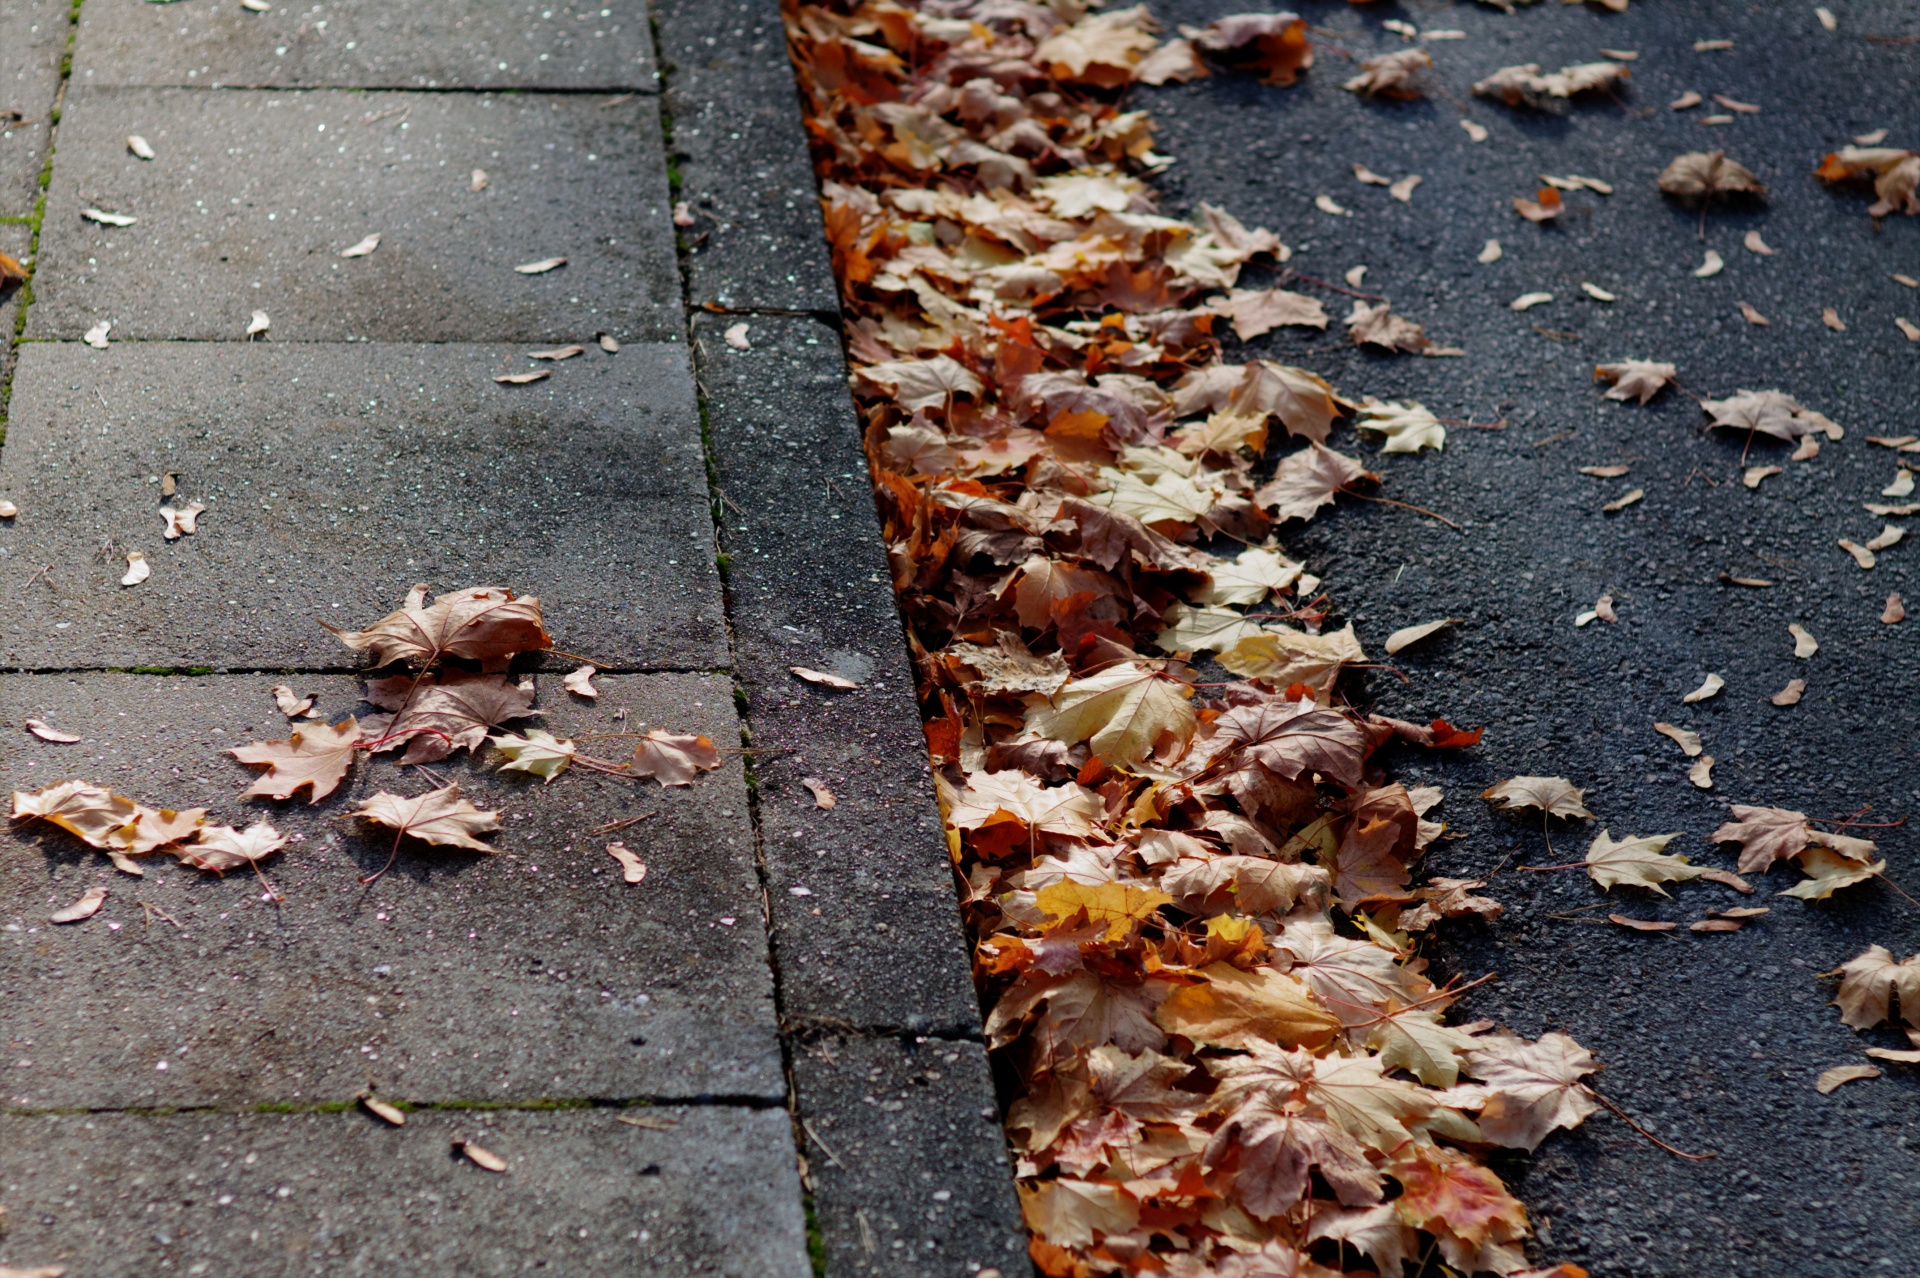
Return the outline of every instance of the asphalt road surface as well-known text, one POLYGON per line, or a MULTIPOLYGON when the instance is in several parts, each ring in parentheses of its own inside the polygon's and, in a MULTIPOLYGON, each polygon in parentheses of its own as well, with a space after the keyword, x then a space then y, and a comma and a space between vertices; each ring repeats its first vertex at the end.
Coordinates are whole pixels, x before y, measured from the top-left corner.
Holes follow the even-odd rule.
MULTIPOLYGON (((1490 926, 1450 926, 1434 958, 1438 974, 1500 975, 1462 1000, 1462 1018, 1490 1017, 1528 1035, 1564 1029, 1607 1062, 1599 1090, 1673 1146, 1716 1155, 1696 1163, 1663 1152, 1607 1113, 1501 1166, 1540 1223, 1542 1259, 1574 1259, 1599 1275, 1920 1273, 1920 1214, 1913 1205, 1920 1076, 1908 1065, 1820 1096, 1815 1077, 1899 1036, 1844 1028, 1820 975, 1876 941, 1903 956, 1920 947, 1920 908, 1879 883, 1848 888, 1823 904, 1773 896, 1800 876, 1782 866, 1748 899, 1709 882, 1676 885, 1671 901, 1626 888, 1604 895, 1581 873, 1516 873, 1513 866, 1578 861, 1592 837, 1684 832, 1669 850, 1731 869, 1735 851, 1706 841, 1734 802, 1889 822, 1920 811, 1914 708, 1920 689, 1920 619, 1885 626, 1878 618, 1890 590, 1914 599, 1915 537, 1863 572, 1835 541, 1870 539, 1887 521, 1864 510, 1895 477, 1897 454, 1865 438, 1919 432, 1920 349, 1893 322, 1920 318, 1920 295, 1890 275, 1920 276, 1920 218, 1869 218, 1870 196, 1826 187, 1811 175, 1825 153, 1878 128, 1898 147, 1920 140, 1920 9, 1909 0, 1828 0, 1836 30, 1799 1, 1634 0, 1627 14, 1548 2, 1507 15, 1478 4, 1301 3, 1319 35, 1318 65, 1294 88, 1233 74, 1138 93, 1175 163, 1159 181, 1171 214, 1210 200, 1294 246, 1293 269, 1332 283, 1366 263, 1365 285, 1465 357, 1379 356, 1292 328, 1228 350, 1228 358, 1273 356, 1320 371, 1349 395, 1418 399, 1440 416, 1505 426, 1452 430, 1444 453, 1388 457, 1342 430, 1332 444, 1374 458, 1387 495, 1446 515, 1462 532, 1394 507, 1349 503, 1285 538, 1375 647, 1394 628, 1451 616, 1461 625, 1394 660, 1409 681, 1376 672, 1366 690, 1384 713, 1488 726, 1478 750, 1397 759, 1401 779, 1443 785, 1452 834, 1430 857, 1433 874, 1487 875, 1508 913, 1490 926), (1707 397, 1778 388, 1843 425, 1846 437, 1803 463, 1763 439, 1746 462, 1784 467, 1753 491, 1741 485, 1745 437, 1710 431, 1695 399, 1671 387, 1648 406, 1603 401, 1592 366, 1628 358, 1675 362, 1685 389, 1707 397), (1502 66, 1536 61, 1545 69, 1600 59, 1602 48, 1638 51, 1627 90, 1538 115, 1470 96, 1470 84, 1502 66), (1655 178, 1676 154, 1717 148, 1752 168, 1771 189, 1764 202, 1700 217, 1660 196, 1655 178), (1410 103, 1364 101, 1340 88, 1358 59, 1409 46, 1384 21, 1466 33, 1433 43, 1428 96, 1410 103), (1478 792, 1512 773, 1565 775, 1584 788, 1597 820, 1558 824, 1550 852, 1538 824, 1492 812, 1478 792), (1545 174, 1597 176, 1615 193, 1572 192, 1556 225, 1532 226, 1511 209, 1545 174), (1717 762, 1710 791, 1688 784, 1688 759, 1652 726, 1659 719, 1698 731, 1717 762), (1737 935, 1689 932, 1708 908, 1773 906, 1737 935), (1355 161, 1388 178, 1424 177, 1407 204, 1354 178, 1355 161), (1610 911, 1682 924, 1670 934, 1636 934, 1599 921, 1610 911), (1618 624, 1573 625, 1604 591, 1616 601, 1618 624), (1795 659, 1789 622, 1818 637, 1818 655, 1795 659), (1709 672, 1727 681, 1711 701, 1681 704, 1709 672), (1797 707, 1768 703, 1793 677, 1810 685, 1797 707), (1630 461, 1627 477, 1590 478, 1578 467, 1630 461), (1635 487, 1646 497, 1614 515, 1600 508, 1635 487), (1718 276, 1694 277, 1709 248, 1726 261, 1718 276), (1519 314, 1508 303, 1533 291, 1555 300, 1519 314), (1773 580, 1770 589, 1724 585, 1721 574, 1773 580), (1776 252, 1764 257, 1742 247, 1752 229, 1776 252), (1691 110, 1668 109, 1687 90, 1709 99, 1691 110), (1488 238, 1504 246, 1497 263, 1476 260, 1488 238), (1713 93, 1762 109, 1723 111, 1713 93), (1351 215, 1315 207, 1324 192, 1351 215)), ((1891 879, 1920 895, 1920 831, 1878 830, 1891 879)), ((1162 21, 1199 24, 1243 6, 1191 0, 1154 6, 1162 21)), ((1349 299, 1321 292, 1339 316, 1349 299)))

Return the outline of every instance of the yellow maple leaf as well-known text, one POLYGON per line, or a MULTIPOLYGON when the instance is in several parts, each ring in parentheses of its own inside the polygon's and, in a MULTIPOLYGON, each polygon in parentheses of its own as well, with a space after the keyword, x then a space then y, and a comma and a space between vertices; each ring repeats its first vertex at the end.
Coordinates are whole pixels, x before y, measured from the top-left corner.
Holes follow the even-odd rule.
POLYGON ((1089 884, 1063 880, 1038 890, 1035 901, 1040 909, 1057 920, 1069 920, 1084 908, 1089 922, 1106 924, 1107 930, 1104 939, 1110 942, 1124 940, 1135 923, 1145 923, 1163 905, 1171 903, 1174 898, 1159 890, 1121 882, 1089 884))

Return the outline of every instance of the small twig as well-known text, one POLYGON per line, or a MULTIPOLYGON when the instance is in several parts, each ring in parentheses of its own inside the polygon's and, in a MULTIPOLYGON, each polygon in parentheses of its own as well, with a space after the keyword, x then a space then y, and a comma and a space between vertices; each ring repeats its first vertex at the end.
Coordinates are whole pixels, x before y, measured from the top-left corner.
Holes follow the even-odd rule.
POLYGON ((819 1136, 808 1119, 801 1119, 801 1125, 806 1133, 821 1149, 835 1166, 845 1169, 847 1165, 842 1162, 827 1144, 819 1136))
POLYGON ((1457 531, 1465 532, 1463 528, 1456 523, 1437 513, 1418 506, 1392 499, 1358 493, 1348 488, 1340 488, 1335 491, 1363 500, 1401 507, 1432 518, 1457 531))
POLYGON ((152 918, 157 917, 174 926, 178 930, 182 929, 179 922, 163 910, 149 902, 143 900, 139 902, 146 914, 145 925, 150 930, 152 918))
POLYGON ((596 828, 591 832, 597 836, 609 833, 635 825, 659 814, 657 810, 653 810, 630 817, 610 822, 596 828))
POLYGON ((1612 1112, 1636 1132, 1658 1147, 1678 1157, 1693 1161, 1703 1161, 1717 1157, 1714 1152, 1694 1154, 1684 1152, 1658 1138, 1641 1126, 1610 1100, 1589 1086, 1581 1085, 1584 1091, 1612 1112))
MULTIPOLYGON (((23 587, 23 593, 44 575, 50 574, 52 564, 48 563, 28 580, 23 587)), ((48 578, 49 584, 52 585, 52 581, 49 575, 48 578)))

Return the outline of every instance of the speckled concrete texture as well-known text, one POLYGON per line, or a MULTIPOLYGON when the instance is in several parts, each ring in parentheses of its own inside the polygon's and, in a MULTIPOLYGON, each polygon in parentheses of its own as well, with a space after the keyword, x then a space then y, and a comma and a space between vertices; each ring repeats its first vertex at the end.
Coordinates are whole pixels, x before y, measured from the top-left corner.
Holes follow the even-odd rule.
POLYGON ((0 1116, 0 1201, 8 1204, 11 1232, 0 1240, 0 1266, 58 1265, 87 1278, 143 1278, 154 1273, 372 1278, 400 1273, 502 1276, 532 1271, 575 1278, 615 1274, 670 1278, 804 1278, 809 1272, 789 1124, 782 1112, 698 1106, 536 1112, 416 1111, 396 1130, 362 1112, 270 1114, 181 1113, 160 1117, 102 1114, 0 1116), (451 1152, 455 1139, 469 1141, 507 1160, 506 1173, 489 1173, 451 1152))
POLYGON ((601 330, 623 341, 672 339, 684 331, 656 100, 639 95, 612 106, 587 96, 208 91, 79 87, 69 92, 41 244, 42 272, 28 335, 73 341, 104 319, 119 340, 243 340, 254 310, 267 311, 278 341, 588 341, 601 330), (131 227, 103 226, 82 216, 89 208, 138 219, 131 227), (348 260, 339 254, 372 233, 382 237, 376 252, 348 260), (157 157, 144 162, 127 149, 130 132, 146 137, 157 157), (555 257, 567 264, 542 274, 520 274, 514 268, 555 257))
POLYGON ((47 160, 52 111, 60 79, 60 65, 70 34, 70 5, 64 0, 0 0, 0 217, 31 215, 38 192, 38 181, 47 160))
POLYGON ((997 1109, 990 1101, 992 1085, 984 1049, 979 1043, 921 1038, 847 1038, 825 1036, 800 1040, 793 1049, 794 1078, 808 1116, 803 1143, 820 1216, 828 1273, 853 1278, 945 1278, 992 1266, 1009 1275, 1026 1271, 1026 1240, 997 1109))
POLYGON ((768 308, 835 313, 838 303, 810 159, 777 0, 714 0, 711 4, 664 4, 659 17, 663 56, 671 64, 666 101, 672 116, 672 144, 681 180, 679 195, 695 220, 682 230, 690 301, 739 309, 768 308))
POLYGON ((15 379, 0 489, 22 512, 0 535, 0 580, 19 583, 0 623, 0 661, 15 667, 123 666, 356 668, 360 662, 319 625, 364 626, 394 607, 416 580, 451 588, 493 583, 543 598, 560 647, 608 667, 720 668, 728 663, 697 419, 684 345, 633 345, 559 362, 549 380, 519 387, 495 384, 494 375, 535 367, 516 346, 124 344, 100 352, 81 345, 27 344, 15 379), (164 542, 159 477, 178 471, 181 498, 206 505, 195 535, 164 542), (136 588, 120 587, 126 550, 147 554, 154 576, 136 588))
POLYGON ((82 10, 74 81, 84 85, 316 87, 439 89, 650 90, 656 85, 646 5, 636 0, 431 0, 407 6, 368 0, 294 0, 254 13, 233 0, 161 5, 142 0, 89 0, 82 10))
POLYGON ((979 1010, 968 974, 952 872, 932 790, 907 658, 836 332, 810 319, 761 317, 748 324, 749 351, 732 349, 720 337, 731 317, 700 315, 694 325, 721 502, 737 668, 754 734, 766 863, 786 1018, 873 1027, 978 1032, 979 1010), (795 678, 792 666, 825 670, 860 682, 854 691, 835 691, 795 678), (840 802, 822 812, 802 779, 822 779, 840 802))
MULTIPOLYGON (((288 676, 85 675, 8 677, 0 687, 0 786, 13 792, 78 777, 157 807, 210 809, 209 821, 244 827, 263 817, 293 841, 262 868, 285 901, 270 901, 254 873, 213 876, 155 855, 140 879, 116 872, 103 855, 44 822, 15 823, 0 839, 0 985, 6 988, 4 1105, 19 1108, 100 1108, 340 1102, 369 1085, 415 1100, 523 1103, 549 1097, 741 1097, 776 1104, 785 1093, 739 757, 683 790, 573 770, 546 784, 463 754, 433 768, 479 808, 500 813, 495 856, 405 842, 386 875, 363 886, 395 850, 392 832, 350 816, 358 801, 382 789, 412 796, 432 788, 431 780, 384 757, 356 760, 347 784, 321 803, 237 798, 257 773, 224 753, 233 746, 288 737, 269 689, 288 676), (97 884, 110 892, 101 912, 79 925, 50 925, 47 916, 97 884), (626 885, 604 844, 621 837, 650 867, 641 885, 626 885), (35 740, 21 725, 36 717, 84 739, 69 746, 35 740), (596 833, 600 826, 649 811, 658 814, 621 835, 596 833)), ((736 739, 725 676, 600 676, 600 700, 586 704, 539 675, 539 726, 564 737, 661 727, 736 739)), ((333 720, 368 711, 355 678, 292 676, 333 720)), ((617 763, 621 741, 599 747, 617 763)))

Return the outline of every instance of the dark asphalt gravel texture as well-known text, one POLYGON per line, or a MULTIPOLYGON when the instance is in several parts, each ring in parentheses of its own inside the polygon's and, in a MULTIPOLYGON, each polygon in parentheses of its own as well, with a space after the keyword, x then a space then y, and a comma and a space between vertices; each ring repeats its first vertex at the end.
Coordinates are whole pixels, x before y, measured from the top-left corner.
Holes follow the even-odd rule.
MULTIPOLYGON (((1445 453, 1386 457, 1342 428, 1332 444, 1376 461, 1388 496, 1444 513, 1462 532, 1392 507, 1351 503, 1285 536, 1375 651, 1394 628, 1452 615, 1460 626, 1394 659, 1408 681, 1375 672, 1365 690, 1383 712, 1488 726, 1480 748, 1450 755, 1397 754, 1398 778, 1444 785, 1451 834, 1428 858, 1432 874, 1486 875, 1508 912, 1493 925, 1449 925, 1434 955, 1436 975, 1500 975, 1462 1000, 1460 1018, 1490 1017, 1528 1035, 1565 1029, 1607 1063, 1597 1087, 1669 1143, 1717 1155, 1697 1163, 1664 1154, 1607 1113, 1499 1166, 1537 1218, 1543 1259, 1573 1259, 1598 1275, 1920 1273, 1920 1218, 1912 1191, 1920 1082, 1911 1066, 1819 1096, 1815 1076, 1897 1036, 1842 1027, 1820 975, 1877 941, 1903 956, 1920 947, 1920 908, 1880 884, 1854 887, 1818 905, 1772 896, 1800 876, 1781 868, 1749 899, 1710 883, 1678 884, 1670 901, 1627 888, 1603 895, 1584 875, 1515 873, 1511 866, 1576 861, 1594 836, 1685 832, 1670 850, 1728 869, 1734 853, 1706 841, 1733 802, 1897 821, 1920 802, 1911 711, 1920 688, 1920 620, 1889 627, 1877 620, 1889 590, 1914 598, 1912 538, 1864 573, 1834 542, 1869 538, 1887 522, 1862 510, 1894 478, 1896 455, 1864 437, 1914 432, 1920 351, 1892 321, 1920 317, 1920 297, 1889 274, 1920 275, 1920 218, 1869 219, 1870 197, 1821 185, 1811 170, 1852 136, 1885 126, 1892 146, 1920 140, 1920 10, 1909 0, 1828 0, 1839 29, 1824 31, 1811 3, 1636 0, 1626 15, 1552 2, 1506 15, 1474 3, 1350 5, 1312 0, 1298 6, 1319 31, 1319 64, 1292 89, 1236 74, 1136 93, 1176 162, 1158 182, 1170 214, 1211 200, 1295 246, 1294 269, 1337 284, 1348 267, 1465 358, 1382 357, 1288 329, 1226 353, 1281 358, 1322 372, 1350 396, 1416 397, 1443 418, 1506 422, 1503 430, 1452 429, 1445 453), (1786 467, 1754 492, 1740 485, 1743 438, 1704 431, 1705 413, 1673 388, 1647 407, 1602 401, 1592 365, 1627 358, 1673 361, 1694 393, 1779 388, 1843 425, 1847 437, 1804 464, 1760 441, 1750 462, 1786 467), (1470 84, 1505 64, 1592 62, 1603 48, 1639 50, 1627 92, 1543 116, 1470 97, 1470 84), (1698 216, 1661 198, 1654 179, 1674 155, 1721 146, 1772 187, 1764 204, 1698 216), (1434 43, 1429 97, 1413 103, 1365 102, 1339 88, 1357 59, 1407 46, 1384 20, 1467 33, 1434 43), (1512 773, 1563 774, 1584 787, 1597 820, 1558 825, 1550 852, 1537 824, 1493 812, 1478 792, 1512 773), (1574 193, 1558 225, 1534 227, 1510 209, 1545 173, 1600 176, 1616 194, 1574 193), (1687 784, 1687 759, 1651 727, 1659 719, 1698 730, 1718 764, 1708 793, 1687 784), (1666 105, 1687 89, 1762 106, 1719 127, 1666 105), (1773 912, 1735 935, 1686 931, 1706 909, 1771 904, 1773 912), (1425 177, 1407 205, 1352 176, 1356 160, 1388 178, 1425 177), (1610 910, 1683 924, 1669 934, 1635 934, 1595 921, 1610 910), (1604 591, 1617 600, 1619 624, 1571 624, 1604 591), (1819 637, 1819 655, 1796 661, 1786 627, 1798 621, 1819 637), (1679 701, 1711 671, 1727 679, 1723 694, 1693 707, 1679 701), (1766 698, 1797 676, 1811 685, 1798 707, 1777 709, 1766 698), (1589 479, 1577 467, 1631 460, 1627 478, 1589 479), (1710 247, 1727 261, 1717 278, 1691 276, 1710 247), (1646 499, 1614 516, 1599 508, 1635 486, 1646 499), (1723 586, 1720 573, 1774 579, 1770 590, 1723 586), (1507 303, 1536 290, 1557 300, 1519 315, 1507 303), (1764 258, 1741 247, 1752 228, 1778 253, 1764 258), (1313 207, 1321 192, 1353 211, 1337 218, 1313 207), (1619 295, 1606 306, 1580 292, 1585 280, 1619 295), (1491 132, 1477 145, 1457 123, 1463 114, 1491 132), (1489 237, 1506 250, 1496 264, 1475 261, 1489 237), (1741 319, 1742 300, 1772 321, 1760 328, 1741 319), (1837 308, 1847 332, 1821 325, 1825 306, 1837 308), (1696 53, 1695 41, 1723 39, 1732 50, 1696 53)), ((1879 830, 1892 879, 1920 893, 1915 833, 1879 830)), ((1153 6, 1162 22, 1199 24, 1245 6, 1191 1, 1153 6)))

